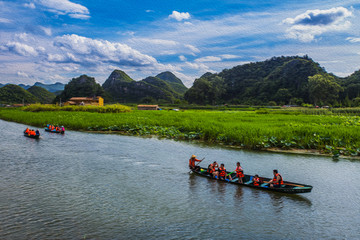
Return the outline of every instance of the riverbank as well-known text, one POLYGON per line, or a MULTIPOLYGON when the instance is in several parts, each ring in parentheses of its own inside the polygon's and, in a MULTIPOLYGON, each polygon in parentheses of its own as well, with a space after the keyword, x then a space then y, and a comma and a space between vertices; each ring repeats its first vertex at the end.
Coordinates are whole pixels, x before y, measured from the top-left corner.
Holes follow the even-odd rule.
POLYGON ((265 113, 253 111, 202 111, 190 110, 177 112, 173 111, 135 111, 120 113, 101 113, 56 111, 48 112, 29 112, 18 109, 0 109, 0 119, 42 127, 49 123, 63 125, 68 129, 85 131, 110 132, 129 135, 144 136, 149 136, 153 135, 170 139, 202 141, 206 143, 218 144, 239 147, 246 149, 268 150, 277 149, 284 151, 292 151, 296 149, 306 151, 311 150, 323 154, 351 156, 360 156, 360 136, 359 132, 360 118, 356 116, 320 115, 295 114, 276 112, 265 113))

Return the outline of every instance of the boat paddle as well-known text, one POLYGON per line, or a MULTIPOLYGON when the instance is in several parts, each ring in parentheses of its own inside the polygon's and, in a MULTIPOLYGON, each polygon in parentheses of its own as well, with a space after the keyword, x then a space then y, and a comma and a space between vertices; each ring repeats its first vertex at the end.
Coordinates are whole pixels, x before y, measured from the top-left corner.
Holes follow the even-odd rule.
POLYGON ((225 176, 228 176, 235 172, 234 170, 233 172, 231 172, 225 176))

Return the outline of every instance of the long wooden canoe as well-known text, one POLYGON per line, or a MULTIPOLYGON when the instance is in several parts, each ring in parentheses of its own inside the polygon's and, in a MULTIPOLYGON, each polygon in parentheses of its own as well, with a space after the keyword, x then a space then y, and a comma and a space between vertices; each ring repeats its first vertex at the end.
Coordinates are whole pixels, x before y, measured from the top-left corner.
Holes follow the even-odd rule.
POLYGON ((53 130, 46 128, 45 127, 45 131, 49 132, 56 133, 64 134, 66 132, 62 131, 59 131, 53 130))
POLYGON ((30 135, 26 133, 24 133, 24 136, 27 137, 37 139, 39 139, 40 135, 30 135))
POLYGON ((260 177, 261 181, 261 185, 257 186, 254 185, 252 180, 254 176, 244 174, 245 176, 243 179, 243 183, 239 183, 237 178, 236 177, 236 173, 232 173, 231 176, 233 180, 219 180, 214 178, 207 172, 207 168, 203 168, 201 166, 199 170, 192 170, 195 174, 212 179, 233 184, 265 190, 272 191, 287 193, 302 193, 311 192, 311 191, 313 187, 309 185, 306 185, 292 182, 284 181, 284 184, 279 187, 270 187, 268 182, 272 179, 268 178, 260 177))

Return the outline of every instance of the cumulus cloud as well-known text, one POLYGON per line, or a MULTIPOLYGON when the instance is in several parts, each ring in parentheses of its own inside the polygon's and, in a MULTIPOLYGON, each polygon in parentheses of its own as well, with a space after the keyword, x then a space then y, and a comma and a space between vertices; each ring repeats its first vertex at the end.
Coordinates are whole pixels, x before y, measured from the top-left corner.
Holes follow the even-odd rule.
POLYGON ((360 42, 360 38, 351 37, 347 37, 349 38, 346 38, 346 40, 352 43, 355 43, 360 42))
POLYGON ((171 19, 174 19, 178 21, 180 21, 190 19, 191 16, 190 15, 188 12, 183 12, 173 11, 171 15, 169 15, 170 20, 171 19))
POLYGON ((350 27, 351 23, 345 19, 352 15, 352 12, 347 9, 343 7, 339 7, 326 10, 309 10, 304 13, 299 15, 294 18, 288 18, 282 21, 283 23, 292 26, 287 29, 287 38, 298 39, 304 42, 310 42, 314 40, 316 36, 320 35, 326 32, 333 31, 341 31, 350 27))
POLYGON ((34 57, 39 55, 38 51, 33 47, 19 42, 8 42, 8 43, 2 46, 0 46, 0 50, 9 52, 14 53, 21 56, 32 56, 34 57))
POLYGON ((44 7, 49 11, 60 15, 68 15, 72 18, 82 19, 86 19, 90 18, 89 11, 85 6, 75 3, 72 2, 68 0, 36 0, 36 4, 37 3, 44 7))
POLYGON ((156 59, 148 55, 143 54, 125 44, 103 40, 98 40, 84 37, 73 34, 71 35, 65 35, 55 38, 54 45, 59 48, 64 52, 61 56, 53 55, 49 56, 49 60, 56 61, 60 61, 79 62, 83 64, 98 64, 98 62, 129 66, 144 66, 157 64, 156 59), (68 56, 74 56, 73 58, 68 56))

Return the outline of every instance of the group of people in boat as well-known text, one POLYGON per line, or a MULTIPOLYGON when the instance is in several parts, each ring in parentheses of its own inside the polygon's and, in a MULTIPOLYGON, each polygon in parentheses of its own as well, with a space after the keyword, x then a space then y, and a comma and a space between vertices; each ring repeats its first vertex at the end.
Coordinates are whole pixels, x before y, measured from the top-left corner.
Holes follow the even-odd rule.
POLYGON ((40 134, 39 130, 37 129, 36 131, 32 129, 26 128, 26 131, 25 129, 24 134, 27 134, 29 136, 39 136, 40 134))
POLYGON ((55 126, 51 124, 47 124, 47 129, 51 131, 61 132, 65 132, 65 130, 64 126, 55 126))
MULTIPOLYGON (((236 173, 235 177, 236 176, 238 183, 243 183, 244 177, 245 177, 244 172, 244 170, 239 162, 236 163, 236 167, 234 171, 229 173, 226 172, 225 164, 221 163, 220 165, 215 161, 209 165, 207 169, 207 174, 216 179, 233 181, 231 174, 236 173)), ((273 175, 274 175, 273 179, 268 182, 270 187, 280 187, 284 184, 282 176, 278 173, 278 170, 274 169, 273 171, 273 175)), ((193 171, 199 171, 201 167, 197 166, 196 162, 200 163, 202 160, 197 159, 195 155, 192 155, 190 159, 189 160, 189 168, 193 171)), ((257 174, 253 176, 252 180, 252 184, 255 186, 259 186, 263 183, 262 178, 260 178, 257 174)))

